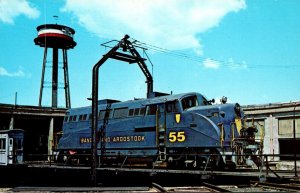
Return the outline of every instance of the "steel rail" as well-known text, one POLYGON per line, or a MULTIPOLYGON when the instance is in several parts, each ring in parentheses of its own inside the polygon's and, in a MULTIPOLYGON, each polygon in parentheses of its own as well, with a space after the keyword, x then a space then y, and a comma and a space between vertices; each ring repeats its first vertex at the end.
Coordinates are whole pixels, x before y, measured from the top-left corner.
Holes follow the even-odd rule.
POLYGON ((263 182, 254 181, 250 181, 250 183, 253 183, 259 186, 272 187, 272 188, 276 187, 274 188, 279 188, 285 190, 290 190, 288 191, 293 190, 298 191, 300 190, 300 186, 293 185, 289 184, 279 184, 275 183, 263 182))
POLYGON ((232 192, 228 190, 217 186, 215 185, 204 182, 202 184, 206 187, 219 192, 232 192))
POLYGON ((161 192, 168 192, 165 188, 160 185, 156 183, 152 182, 152 187, 155 188, 161 192))

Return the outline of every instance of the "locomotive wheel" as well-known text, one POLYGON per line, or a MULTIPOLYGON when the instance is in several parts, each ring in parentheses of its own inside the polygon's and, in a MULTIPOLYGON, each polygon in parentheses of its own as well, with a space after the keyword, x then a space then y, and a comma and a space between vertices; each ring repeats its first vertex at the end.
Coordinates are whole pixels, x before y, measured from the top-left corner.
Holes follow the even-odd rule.
POLYGON ((171 162, 168 162, 168 168, 173 169, 181 169, 185 168, 184 159, 178 159, 180 160, 175 160, 171 162))
POLYGON ((230 162, 226 164, 226 165, 228 169, 228 170, 232 171, 236 169, 236 164, 234 162, 230 162))
POLYGON ((63 157, 62 152, 59 152, 55 160, 55 163, 64 163, 64 157, 63 159, 64 155, 63 157))
POLYGON ((221 156, 219 155, 215 155, 209 158, 211 159, 207 160, 209 161, 208 166, 212 168, 212 170, 223 170, 225 166, 225 165, 221 156))
POLYGON ((206 164, 208 160, 207 159, 209 158, 201 156, 197 156, 196 160, 192 163, 191 168, 196 169, 201 169, 205 168, 206 164))

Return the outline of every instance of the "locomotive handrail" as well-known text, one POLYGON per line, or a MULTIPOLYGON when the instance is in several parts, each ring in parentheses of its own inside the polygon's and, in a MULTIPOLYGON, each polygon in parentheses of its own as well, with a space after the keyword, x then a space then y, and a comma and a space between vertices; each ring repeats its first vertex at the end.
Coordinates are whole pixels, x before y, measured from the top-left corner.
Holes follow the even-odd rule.
POLYGON ((156 133, 156 146, 159 146, 159 137, 158 136, 159 130, 158 115, 158 109, 157 107, 155 115, 155 119, 156 133))
POLYGON ((232 127, 232 125, 235 125, 235 122, 232 122, 231 125, 232 135, 231 136, 231 148, 233 148, 233 145, 235 144, 233 144, 235 140, 235 134, 234 133, 235 129, 236 128, 232 127))
POLYGON ((221 130, 221 135, 220 144, 223 149, 224 143, 224 126, 222 123, 221 130))

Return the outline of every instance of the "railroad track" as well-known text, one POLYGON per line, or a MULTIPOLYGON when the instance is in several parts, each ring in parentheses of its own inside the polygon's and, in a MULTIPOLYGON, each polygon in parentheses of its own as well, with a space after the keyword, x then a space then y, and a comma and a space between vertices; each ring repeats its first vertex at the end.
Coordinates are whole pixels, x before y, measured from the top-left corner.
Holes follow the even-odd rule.
MULTIPOLYGON (((153 169, 149 170, 136 168, 98 168, 99 180, 104 186, 102 187, 84 187, 80 188, 66 187, 19 187, 8 190, 11 192, 20 192, 24 191, 29 192, 95 192, 99 191, 104 192, 120 191, 155 192, 237 192, 250 191, 255 192, 278 191, 284 191, 288 192, 295 191, 300 191, 300 186, 295 179, 294 184, 283 184, 265 183, 254 181, 248 182, 254 175, 256 181, 258 174, 248 174, 249 170, 238 170, 239 172, 231 172, 216 171, 212 172, 212 175, 217 176, 217 180, 214 177, 214 181, 208 181, 212 178, 203 178, 201 176, 205 176, 203 171, 196 171, 190 170, 186 171, 178 170, 171 170, 153 169), (221 186, 210 184, 211 183, 217 183, 217 181, 228 184, 232 182, 237 184, 225 186, 221 186), (236 181, 231 179, 239 179, 240 176, 248 179, 244 181, 236 181), (200 182, 203 180, 210 183, 200 182), (117 176, 116 172, 121 172, 117 176), (118 187, 108 187, 110 186, 120 186, 118 187), (115 183, 121 182, 119 185, 115 183), (166 187, 167 183, 170 187, 166 187), (101 176, 101 171, 104 175, 101 176), (111 181, 116 182, 111 184, 111 181), (196 177, 199 175, 200 178, 196 177)), ((28 178, 25 182, 31 185, 35 183, 36 186, 62 186, 62 180, 70 179, 65 183, 71 186, 85 186, 88 184, 88 171, 91 169, 87 167, 81 168, 83 169, 74 167, 70 169, 68 166, 49 166, 41 165, 38 167, 29 167, 32 174, 39 175, 42 170, 46 175, 49 171, 45 169, 51 168, 51 172, 55 174, 55 178, 51 177, 51 176, 43 178, 28 178), (83 180, 83 178, 78 182, 75 176, 81 173, 87 180, 83 180), (52 171, 54 167, 55 172, 52 171), (63 178, 60 176, 66 176, 63 178)), ((13 185, 18 185, 21 183, 16 183, 13 185)), ((210 175, 207 172, 206 175, 210 175)))
POLYGON ((157 190, 159 192, 232 192, 228 190, 215 185, 203 182, 201 186, 194 186, 176 187, 164 187, 156 183, 152 183, 153 188, 157 190))
POLYGON ((300 184, 281 184, 261 182, 252 181, 251 184, 244 186, 231 185, 229 186, 219 186, 204 182, 197 186, 183 186, 179 187, 175 186, 169 187, 165 187, 157 183, 153 183, 149 186, 132 186, 126 187, 128 186, 118 187, 21 187, 2 189, 8 192, 38 192, 36 193, 43 192, 133 192, 131 191, 138 192, 271 192, 269 191, 276 192, 283 192, 281 191, 290 192, 298 192, 300 189, 300 184))
POLYGON ((18 187, 10 189, 11 188, 2 189, 8 192, 34 192, 38 193, 47 192, 133 192, 131 191, 138 192, 190 192, 218 192, 220 191, 213 190, 210 188, 204 186, 194 187, 166 187, 168 188, 163 187, 159 187, 155 185, 152 185, 152 187, 18 187))
POLYGON ((129 187, 35 187, 31 186, 25 187, 17 187, 9 189, 5 189, 5 191, 12 192, 38 192, 36 193, 43 192, 133 192, 131 191, 140 192, 231 192, 226 189, 221 188, 212 184, 204 183, 200 186, 196 186, 174 187, 164 187, 160 185, 157 183, 152 183, 150 187, 143 186, 129 187))
POLYGON ((300 190, 300 185, 298 184, 293 183, 285 184, 271 183, 267 182, 263 182, 251 181, 251 183, 255 186, 260 187, 264 187, 268 188, 277 189, 279 190, 291 192, 291 191, 295 192, 299 192, 300 190))

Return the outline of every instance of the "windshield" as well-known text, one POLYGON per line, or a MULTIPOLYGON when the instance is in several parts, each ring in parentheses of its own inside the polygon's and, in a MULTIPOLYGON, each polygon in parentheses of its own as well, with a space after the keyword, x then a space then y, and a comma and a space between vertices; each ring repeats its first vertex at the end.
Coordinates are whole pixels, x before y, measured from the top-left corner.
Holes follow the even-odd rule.
POLYGON ((202 104, 205 105, 210 105, 212 103, 206 99, 206 98, 202 96, 202 104))

